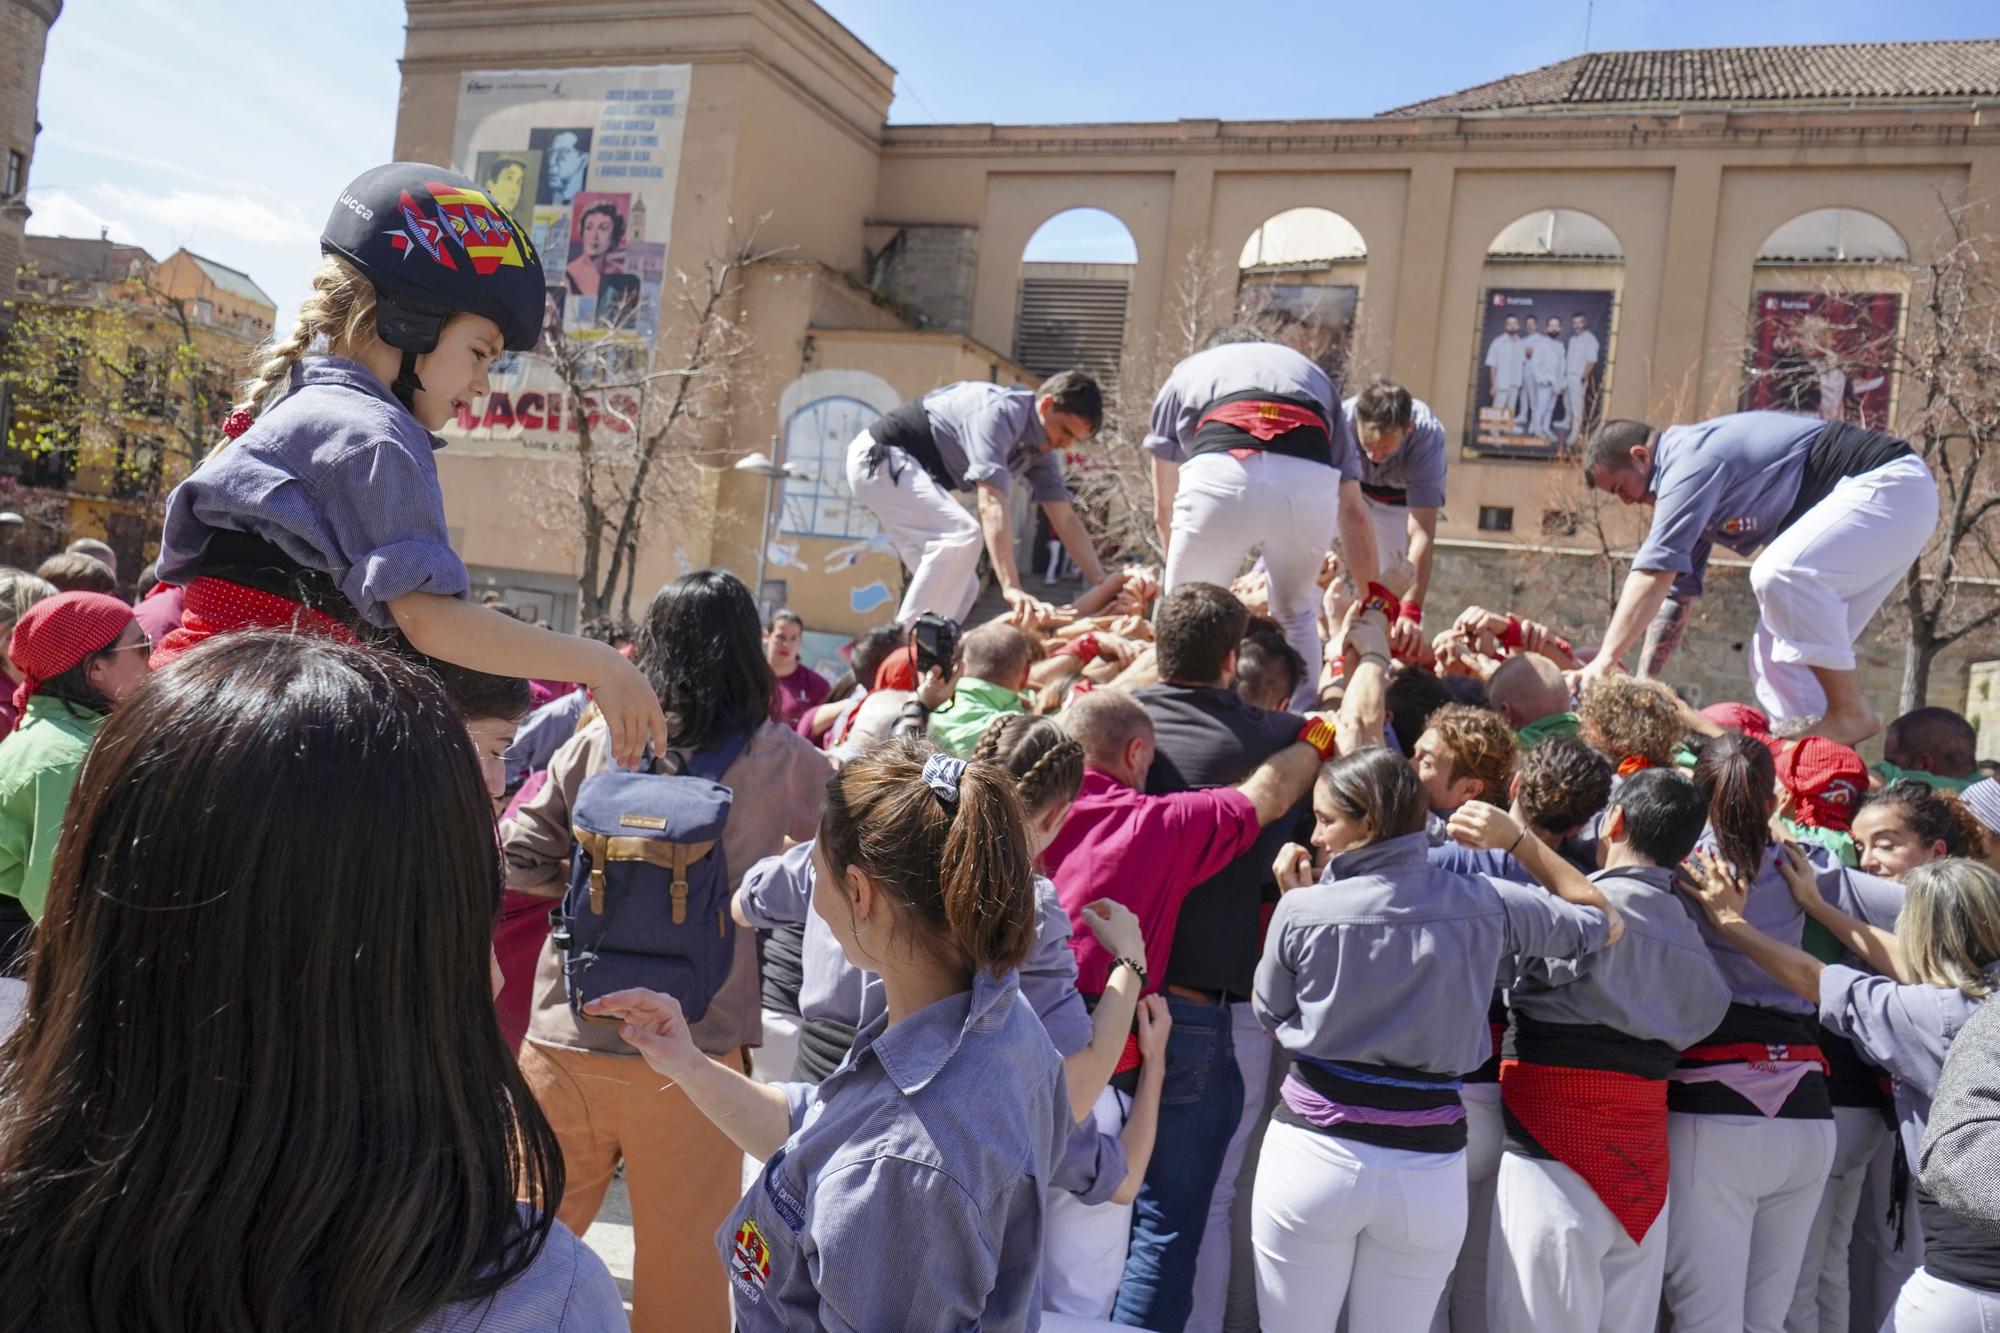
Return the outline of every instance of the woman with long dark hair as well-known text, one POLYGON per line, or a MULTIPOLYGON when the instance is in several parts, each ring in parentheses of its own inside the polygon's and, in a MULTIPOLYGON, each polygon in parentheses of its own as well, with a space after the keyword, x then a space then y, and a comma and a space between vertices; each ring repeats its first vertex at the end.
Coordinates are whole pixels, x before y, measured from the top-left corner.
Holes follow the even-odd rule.
MULTIPOLYGON (((571 1186, 560 1216, 578 1234, 595 1218, 617 1164, 625 1162, 634 1234, 633 1326, 642 1332, 728 1327, 727 1294, 709 1253, 689 1239, 713 1233, 741 1191, 742 1157, 677 1086, 663 1084, 613 1026, 579 1020, 567 1002, 558 947, 552 938, 541 950, 521 1069, 560 1139, 571 1186)), ((734 796, 721 842, 733 884, 761 859, 814 835, 831 768, 825 756, 790 728, 770 720, 776 683, 764 655, 761 617, 747 587, 727 571, 701 570, 670 582, 655 595, 639 631, 633 663, 653 687, 669 723, 672 751, 656 761, 668 768, 720 747, 741 746, 720 777, 734 796)), ((601 719, 585 726, 552 757, 543 789, 501 825, 510 889, 550 898, 561 897, 572 858, 572 812, 583 781, 612 767, 609 731, 601 719)), ((742 1069, 745 1050, 761 1041, 760 991, 753 932, 738 931, 729 972, 691 1033, 699 1050, 742 1069)))
MULTIPOLYGON (((1704 919, 1700 930, 1731 991, 1731 1005, 1718 1029, 1684 1052, 1669 1084, 1670 1207, 1664 1298, 1677 1328, 1692 1333, 1775 1333, 1784 1327, 1801 1273, 1821 1262, 1809 1249, 1816 1215, 1835 1158, 1836 1138, 1826 1061, 1813 1003, 1772 980, 1734 941, 1704 919)), ((1777 808, 1776 766, 1771 752, 1760 740, 1734 732, 1710 739, 1701 747, 1693 778, 1709 809, 1709 830, 1700 846, 1737 871, 1749 885, 1746 916, 1761 932, 1795 949, 1803 942, 1805 917, 1783 880, 1770 825, 1777 808)), ((1813 848, 1812 873, 1835 879, 1847 873, 1827 852, 1813 848)))
POLYGON ((564 1184, 559 1150, 493 1025, 487 967, 500 875, 488 799, 467 733, 433 683, 388 655, 289 634, 242 632, 205 645, 137 689, 100 732, 77 782, 31 967, 25 1022, 0 1053, 0 1281, 6 1326, 59 1333, 165 1329, 278 1330, 608 1329, 622 1327, 619 1295, 600 1262, 553 1219, 564 1184))

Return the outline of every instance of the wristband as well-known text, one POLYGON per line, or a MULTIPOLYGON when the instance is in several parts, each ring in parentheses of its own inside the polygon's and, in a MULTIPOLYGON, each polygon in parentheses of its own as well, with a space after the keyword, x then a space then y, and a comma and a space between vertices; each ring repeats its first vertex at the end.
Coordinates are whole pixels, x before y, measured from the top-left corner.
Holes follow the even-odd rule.
POLYGON ((1522 642, 1522 626, 1518 617, 1511 614, 1506 617, 1506 624, 1499 638, 1500 646, 1509 650, 1518 650, 1522 642))
POLYGON ((1147 983, 1147 971, 1143 964, 1139 961, 1123 955, 1114 957, 1112 967, 1113 971, 1120 965, 1130 968, 1140 980, 1142 992, 1147 983))
POLYGON ((1527 826, 1523 825, 1514 842, 1507 851, 1507 855, 1511 857, 1515 852, 1527 834, 1528 830, 1527 826))
POLYGON ((1423 614, 1421 605, 1413 601, 1406 601, 1401 602, 1400 609, 1400 618, 1411 621, 1418 626, 1422 626, 1423 614))
POLYGON ((1371 651, 1363 653, 1359 656, 1359 665, 1365 665, 1372 661, 1377 663, 1385 673, 1390 670, 1392 665, 1391 660, 1381 653, 1371 651))
POLYGON ((1371 582, 1367 587, 1362 606, 1363 614, 1371 612, 1380 612, 1388 620, 1392 621, 1399 617, 1402 602, 1380 584, 1371 582))
POLYGON ((1101 657, 1101 649, 1098 637, 1094 631, 1077 636, 1070 641, 1062 651, 1079 657, 1086 662, 1097 660, 1101 657))
POLYGON ((1335 729, 1322 718, 1308 718, 1302 726, 1296 739, 1310 745, 1318 754, 1322 763, 1334 757, 1336 743, 1335 729))

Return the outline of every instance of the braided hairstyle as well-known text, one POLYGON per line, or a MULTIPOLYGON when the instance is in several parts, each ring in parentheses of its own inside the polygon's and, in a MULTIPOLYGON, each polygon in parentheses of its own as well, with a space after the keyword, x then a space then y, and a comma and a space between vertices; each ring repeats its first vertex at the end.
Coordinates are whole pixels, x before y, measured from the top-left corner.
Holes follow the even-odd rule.
POLYGON ((1083 777, 1084 747, 1051 718, 1022 713, 1009 713, 996 718, 982 733, 970 757, 975 761, 991 763, 1013 775, 1024 810, 1031 820, 1058 805, 1068 805, 1079 792, 1083 777))
POLYGON ((348 354, 374 336, 377 298, 373 284, 355 268, 339 258, 328 256, 313 274, 311 294, 303 301, 289 336, 268 342, 255 372, 241 384, 234 410, 253 418, 272 405, 273 394, 289 381, 292 369, 323 336, 336 354, 348 354))

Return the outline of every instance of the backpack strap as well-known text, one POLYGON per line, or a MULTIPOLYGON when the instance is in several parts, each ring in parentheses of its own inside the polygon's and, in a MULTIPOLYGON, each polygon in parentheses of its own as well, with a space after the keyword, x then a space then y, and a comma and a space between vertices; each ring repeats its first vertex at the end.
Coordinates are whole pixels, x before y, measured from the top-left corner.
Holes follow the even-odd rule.
POLYGON ((684 774, 720 783, 724 775, 746 749, 750 739, 750 731, 732 732, 716 738, 709 745, 688 754, 683 769, 684 774))

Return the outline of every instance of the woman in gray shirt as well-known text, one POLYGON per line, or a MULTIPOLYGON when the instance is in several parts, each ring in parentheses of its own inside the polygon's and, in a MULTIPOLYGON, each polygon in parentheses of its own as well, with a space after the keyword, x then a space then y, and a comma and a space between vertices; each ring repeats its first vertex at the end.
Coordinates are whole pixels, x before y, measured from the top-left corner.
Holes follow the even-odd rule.
POLYGON ((1020 990, 1015 972, 1036 941, 1036 897, 1024 822, 1012 775, 995 765, 951 759, 912 739, 848 763, 830 784, 816 847, 820 863, 812 903, 854 965, 880 975, 887 1011, 862 1026, 846 1059, 821 1084, 760 1084, 699 1051, 675 1000, 646 990, 621 991, 595 1002, 589 1011, 623 1020, 622 1036, 765 1169, 716 1235, 741 1333, 809 1327, 833 1330, 1026 1330, 1040 1327, 1042 1237, 1047 1188, 1073 1126, 1060 1059, 1020 990))

